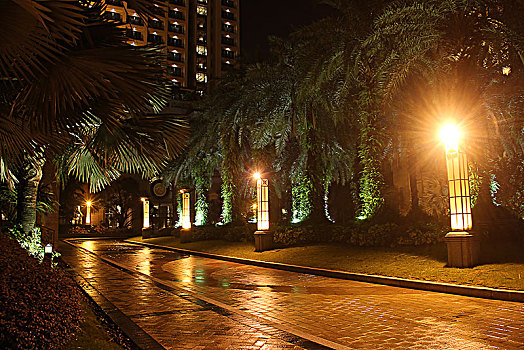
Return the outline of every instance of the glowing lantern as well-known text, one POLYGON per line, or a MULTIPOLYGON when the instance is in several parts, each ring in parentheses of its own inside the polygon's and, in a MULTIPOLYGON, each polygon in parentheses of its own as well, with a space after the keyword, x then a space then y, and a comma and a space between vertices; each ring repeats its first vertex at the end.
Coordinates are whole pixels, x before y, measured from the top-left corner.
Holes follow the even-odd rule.
POLYGON ((149 228, 150 226, 150 214, 149 201, 148 199, 143 197, 141 200, 143 203, 143 228, 149 228))
POLYGON ((449 186, 449 193, 451 220, 451 227, 453 231, 463 231, 470 230, 472 226, 471 204, 469 180, 468 171, 467 158, 465 153, 459 150, 460 131, 454 125, 448 124, 441 129, 440 136, 446 147, 446 158, 449 186))
POLYGON ((87 209, 86 210, 86 224, 89 225, 91 224, 91 209, 92 203, 91 201, 87 201, 86 204, 87 209))
POLYGON ((262 179, 259 173, 254 174, 254 176, 257 181, 257 230, 269 230, 269 202, 268 183, 268 179, 262 179))
POLYGON ((190 229, 191 227, 190 212, 190 193, 181 191, 182 193, 182 228, 185 229, 190 229))

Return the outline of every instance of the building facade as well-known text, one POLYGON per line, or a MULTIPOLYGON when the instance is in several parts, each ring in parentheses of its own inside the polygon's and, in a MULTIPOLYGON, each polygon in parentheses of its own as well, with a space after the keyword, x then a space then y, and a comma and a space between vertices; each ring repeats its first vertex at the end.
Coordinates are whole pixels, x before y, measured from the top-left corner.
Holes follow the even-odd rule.
POLYGON ((239 0, 167 0, 153 7, 151 11, 155 17, 146 23, 133 9, 128 7, 126 1, 118 0, 106 0, 106 18, 121 22, 126 27, 130 45, 136 45, 157 44, 165 47, 166 59, 166 73, 175 86, 200 91, 204 90, 208 82, 219 77, 237 62, 240 51, 239 14, 239 0))

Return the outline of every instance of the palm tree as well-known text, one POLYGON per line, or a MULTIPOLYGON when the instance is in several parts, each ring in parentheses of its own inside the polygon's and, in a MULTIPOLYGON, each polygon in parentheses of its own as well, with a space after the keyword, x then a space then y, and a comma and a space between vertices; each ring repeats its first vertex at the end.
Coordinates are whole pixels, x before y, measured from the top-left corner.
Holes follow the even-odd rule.
MULTIPOLYGON (((2 76, 2 98, 0 102, 0 157, 3 162, 2 180, 7 180, 10 175, 17 176, 19 197, 18 219, 26 232, 33 228, 35 220, 34 204, 44 162, 58 155, 61 172, 73 175, 84 181, 89 181, 93 189, 100 189, 121 172, 142 172, 146 177, 157 172, 161 163, 181 152, 186 133, 183 118, 157 115, 167 102, 169 92, 162 73, 160 47, 132 47, 126 44, 125 31, 116 23, 103 20, 104 1, 57 1, 51 2, 19 0, 2 2, 3 25, 0 31, 4 39, 0 48, 0 72, 2 76), (6 169, 14 169, 10 174, 6 169)), ((150 1, 134 0, 127 2, 144 16, 149 16, 148 7, 152 5, 150 1)))
MULTIPOLYGON (((500 124, 501 110, 507 110, 518 128, 518 114, 509 112, 515 104, 507 102, 521 99, 523 93, 522 84, 514 83, 522 78, 524 33, 520 22, 514 20, 524 13, 524 2, 492 1, 472 1, 451 0, 447 1, 419 1, 395 4, 389 7, 376 19, 371 33, 364 42, 357 61, 363 77, 368 77, 367 90, 375 92, 376 96, 373 106, 381 113, 381 117, 370 120, 371 124, 385 131, 385 140, 395 141, 394 135, 399 135, 396 150, 402 144, 403 151, 407 152, 411 168, 430 154, 432 139, 430 129, 434 130, 445 115, 455 115, 471 130, 476 140, 472 144, 482 144, 483 151, 476 149, 470 150, 478 164, 488 165, 485 150, 502 152, 496 143, 501 142, 488 135, 499 135, 502 145, 513 139, 510 134, 497 133, 493 128, 500 124), (504 105, 499 104, 502 90, 508 94, 504 105), (512 70, 509 76, 502 74, 508 67, 512 70)), ((415 195, 411 202, 415 204, 419 201, 415 195)), ((485 171, 484 178, 490 178, 485 171)))

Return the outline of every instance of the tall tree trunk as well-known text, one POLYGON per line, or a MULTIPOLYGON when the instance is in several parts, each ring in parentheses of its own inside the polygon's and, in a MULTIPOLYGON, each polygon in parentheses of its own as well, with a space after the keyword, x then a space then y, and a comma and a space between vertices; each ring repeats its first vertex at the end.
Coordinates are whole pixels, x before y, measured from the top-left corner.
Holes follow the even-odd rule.
POLYGON ((314 129, 310 129, 308 139, 309 144, 306 174, 311 183, 311 189, 310 200, 311 210, 308 219, 314 222, 326 222, 328 221, 325 214, 325 202, 324 198, 325 194, 325 190, 323 181, 322 164, 320 157, 319 142, 318 138, 314 129))
POLYGON ((26 234, 31 232, 35 228, 37 214, 36 209, 38 188, 42 177, 42 168, 45 160, 44 156, 36 158, 32 158, 26 157, 18 173, 17 196, 18 196, 17 207, 17 223, 21 224, 23 230, 26 234))

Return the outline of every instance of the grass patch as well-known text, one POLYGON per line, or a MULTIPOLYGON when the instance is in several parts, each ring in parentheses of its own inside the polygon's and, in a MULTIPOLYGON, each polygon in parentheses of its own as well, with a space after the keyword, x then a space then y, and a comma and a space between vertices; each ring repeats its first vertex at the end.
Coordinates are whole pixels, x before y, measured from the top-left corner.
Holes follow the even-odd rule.
POLYGON ((151 243, 172 247, 236 257, 343 271, 438 282, 517 290, 524 290, 524 247, 513 245, 489 245, 489 250, 485 249, 481 253, 482 264, 474 268, 462 269, 445 267, 447 259, 447 250, 444 243, 430 246, 383 248, 358 247, 338 244, 320 244, 285 248, 256 253, 252 243, 215 240, 181 243, 177 237, 164 237, 145 239, 134 237, 131 241, 151 243))

